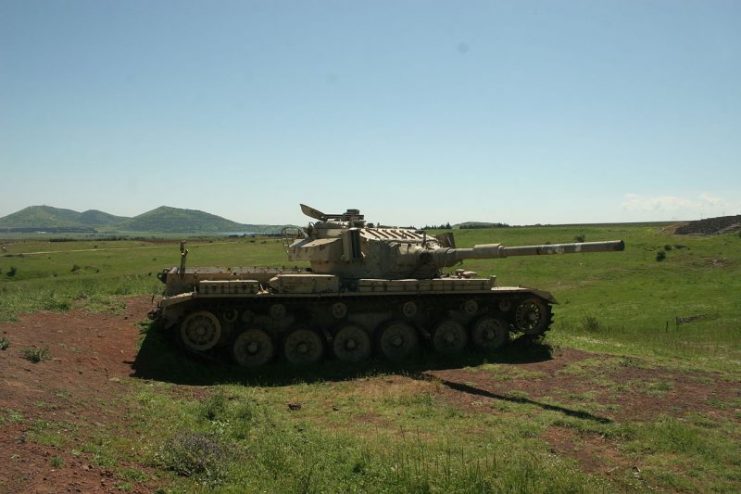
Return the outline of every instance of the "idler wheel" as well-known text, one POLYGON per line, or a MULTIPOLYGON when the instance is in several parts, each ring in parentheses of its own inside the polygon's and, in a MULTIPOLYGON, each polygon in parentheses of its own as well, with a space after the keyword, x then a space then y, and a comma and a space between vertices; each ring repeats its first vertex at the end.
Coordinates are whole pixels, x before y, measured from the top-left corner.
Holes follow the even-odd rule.
POLYGON ((367 359, 371 353, 371 341, 366 331, 358 326, 349 324, 342 327, 334 337, 333 346, 334 353, 339 360, 346 362, 359 362, 367 359))
POLYGON ((532 298, 524 301, 518 304, 515 310, 515 325, 517 329, 529 335, 536 335, 544 333, 550 321, 550 310, 540 299, 532 298))
POLYGON ((411 326, 401 321, 393 321, 385 325, 380 334, 379 341, 379 349, 385 358, 393 362, 401 362, 415 352, 418 346, 418 338, 416 330, 411 326))
POLYGON ((321 338, 316 332, 302 328, 293 330, 284 340, 283 348, 283 352, 286 359, 290 364, 299 366, 312 364, 321 360, 324 352, 324 346, 321 338))
POLYGON ((468 340, 467 332, 463 325, 452 319, 445 319, 438 324, 434 331, 432 340, 435 350, 439 353, 445 355, 453 355, 462 352, 466 345, 468 340))
POLYGON ((257 328, 243 331, 235 340, 232 347, 232 354, 235 362, 241 366, 253 368, 267 364, 273 357, 275 352, 274 344, 270 336, 264 330, 257 328))
POLYGON ((180 339, 183 345, 188 349, 194 351, 205 351, 214 347, 220 339, 222 332, 221 324, 216 316, 212 313, 208 311, 197 311, 187 316, 180 325, 180 339))
POLYGON ((471 339, 474 347, 478 350, 485 352, 491 351, 499 348, 506 344, 509 340, 509 330, 507 324, 501 320, 496 318, 487 316, 480 319, 474 324, 471 330, 471 339))

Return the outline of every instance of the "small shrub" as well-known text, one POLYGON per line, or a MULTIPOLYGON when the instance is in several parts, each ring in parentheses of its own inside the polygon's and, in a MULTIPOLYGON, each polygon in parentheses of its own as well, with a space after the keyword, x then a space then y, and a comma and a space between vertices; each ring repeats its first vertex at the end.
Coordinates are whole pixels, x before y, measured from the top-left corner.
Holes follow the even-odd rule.
POLYGON ((72 274, 73 273, 77 273, 81 268, 79 265, 75 264, 74 264, 71 269, 72 274))
POLYGON ((48 348, 43 348, 33 347, 24 349, 22 353, 24 358, 29 361, 33 363, 38 363, 45 360, 49 360, 49 352, 48 348))
POLYGON ((217 439, 201 433, 181 432, 165 442, 156 456, 157 461, 163 468, 173 471, 179 475, 187 477, 195 476, 209 481, 216 482, 223 478, 226 472, 226 466, 227 454, 226 449, 217 439))
POLYGON ((225 417, 227 409, 227 400, 223 393, 216 393, 211 396, 201 405, 200 416, 206 420, 213 421, 221 419, 225 417))
POLYGON ((666 252, 664 251, 658 251, 656 254, 656 261, 658 261, 660 262, 665 260, 666 258, 666 252))
POLYGON ((10 277, 14 277, 17 273, 17 270, 15 266, 11 266, 7 273, 6 272, 6 276, 10 277))
POLYGON ((0 350, 5 350, 10 347, 10 342, 7 338, 3 337, 0 337, 0 350))
POLYGON ((585 234, 581 234, 574 237, 575 242, 580 243, 584 243, 586 240, 586 236, 585 234))
POLYGON ((593 316, 589 315, 584 317, 582 324, 583 329, 592 332, 596 332, 600 330, 601 324, 597 318, 593 316))
POLYGON ((671 251, 672 249, 672 245, 668 244, 667 243, 664 247, 664 250, 667 251, 671 251))

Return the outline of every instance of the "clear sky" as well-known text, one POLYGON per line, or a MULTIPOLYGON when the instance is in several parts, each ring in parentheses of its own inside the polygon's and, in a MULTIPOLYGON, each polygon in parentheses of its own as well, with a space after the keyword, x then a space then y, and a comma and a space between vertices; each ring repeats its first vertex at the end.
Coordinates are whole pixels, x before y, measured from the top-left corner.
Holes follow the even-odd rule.
POLYGON ((162 205, 205 210, 242 223, 305 223, 297 204, 302 201, 329 213, 359 207, 372 222, 418 224, 477 220, 519 224, 693 219, 741 212, 741 1, 402 1, 210 1, 0 0, 0 216, 37 204, 133 216, 162 205))

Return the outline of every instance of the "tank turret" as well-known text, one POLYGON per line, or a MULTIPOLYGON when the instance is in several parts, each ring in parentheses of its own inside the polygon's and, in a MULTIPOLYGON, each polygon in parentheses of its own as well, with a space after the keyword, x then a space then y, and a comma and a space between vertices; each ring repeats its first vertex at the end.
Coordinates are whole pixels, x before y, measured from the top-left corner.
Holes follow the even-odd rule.
POLYGON ((291 243, 288 248, 289 259, 299 261, 309 261, 313 272, 320 274, 330 274, 350 279, 372 278, 395 279, 430 279, 441 277, 441 268, 453 266, 466 259, 483 259, 519 256, 619 251, 624 249, 624 243, 620 241, 536 245, 507 247, 501 244, 489 244, 477 245, 471 248, 455 248, 452 233, 434 237, 428 236, 425 232, 410 228, 366 226, 363 215, 356 209, 349 209, 343 214, 327 214, 302 204, 301 209, 307 216, 319 220, 301 231, 300 238, 291 243))

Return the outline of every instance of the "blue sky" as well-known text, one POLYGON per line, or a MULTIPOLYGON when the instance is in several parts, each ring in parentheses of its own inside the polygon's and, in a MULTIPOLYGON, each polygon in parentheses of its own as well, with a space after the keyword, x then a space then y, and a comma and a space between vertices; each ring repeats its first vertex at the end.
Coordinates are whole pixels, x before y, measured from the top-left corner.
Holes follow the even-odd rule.
POLYGON ((692 219, 741 212, 741 2, 735 1, 315 1, 72 1, 0 0, 0 217, 36 203, 81 210, 94 208, 129 217, 161 205, 205 210, 238 221, 256 223, 303 222, 299 201, 329 212, 358 207, 372 220, 405 225, 476 220, 517 224, 692 219))

